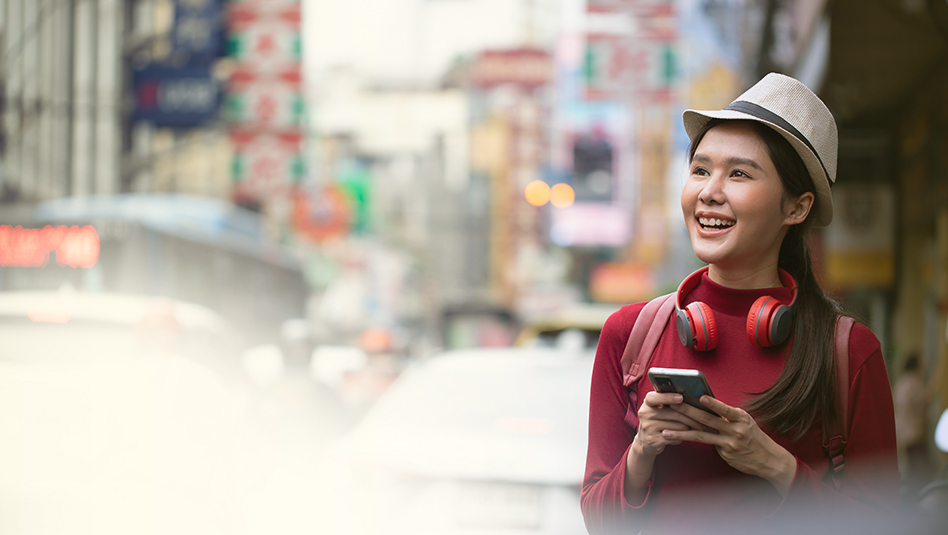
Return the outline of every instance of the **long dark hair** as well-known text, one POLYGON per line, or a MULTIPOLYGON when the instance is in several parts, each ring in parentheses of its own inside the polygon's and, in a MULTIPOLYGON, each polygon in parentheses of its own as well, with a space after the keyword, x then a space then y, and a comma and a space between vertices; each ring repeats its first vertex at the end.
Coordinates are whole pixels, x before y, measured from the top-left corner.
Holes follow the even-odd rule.
MULTIPOLYGON (((790 228, 783 240, 779 255, 778 266, 792 275, 798 286, 790 343, 792 347, 785 365, 775 384, 764 392, 752 393, 755 397, 744 406, 759 423, 774 432, 797 439, 803 435, 821 418, 828 423, 836 422, 838 417, 835 411, 834 351, 835 321, 841 309, 838 303, 825 294, 815 275, 808 241, 811 221, 818 209, 818 198, 805 221, 790 228)), ((773 129, 757 121, 740 121, 750 125, 766 146, 783 184, 784 196, 796 197, 807 192, 815 193, 814 184, 803 161, 789 142, 773 129)), ((708 130, 726 121, 712 120, 696 135, 690 148, 689 161, 693 159, 697 146, 708 130)))

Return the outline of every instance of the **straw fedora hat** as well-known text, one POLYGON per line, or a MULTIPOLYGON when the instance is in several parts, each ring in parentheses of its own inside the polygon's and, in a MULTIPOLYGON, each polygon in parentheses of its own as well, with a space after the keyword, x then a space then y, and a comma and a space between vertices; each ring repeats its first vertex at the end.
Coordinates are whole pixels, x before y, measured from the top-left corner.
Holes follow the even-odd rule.
POLYGON ((833 203, 830 189, 836 178, 838 142, 837 125, 831 113, 822 101, 809 89, 796 79, 778 73, 770 73, 741 95, 724 109, 719 111, 708 111, 686 110, 683 114, 684 127, 691 141, 711 119, 738 120, 753 120, 767 125, 777 131, 792 145, 803 161, 815 186, 816 199, 813 225, 826 227, 833 219, 833 203))

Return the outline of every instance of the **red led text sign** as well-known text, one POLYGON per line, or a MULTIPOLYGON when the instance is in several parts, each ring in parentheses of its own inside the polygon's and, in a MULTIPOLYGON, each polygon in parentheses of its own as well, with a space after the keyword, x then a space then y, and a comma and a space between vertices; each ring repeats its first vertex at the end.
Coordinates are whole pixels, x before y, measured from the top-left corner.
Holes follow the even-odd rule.
POLYGON ((19 226, 0 225, 0 266, 33 267, 45 266, 49 260, 50 253, 55 252, 57 262, 60 266, 90 268, 96 264, 100 250, 99 235, 91 225, 81 226, 47 226, 41 229, 30 229, 19 226))

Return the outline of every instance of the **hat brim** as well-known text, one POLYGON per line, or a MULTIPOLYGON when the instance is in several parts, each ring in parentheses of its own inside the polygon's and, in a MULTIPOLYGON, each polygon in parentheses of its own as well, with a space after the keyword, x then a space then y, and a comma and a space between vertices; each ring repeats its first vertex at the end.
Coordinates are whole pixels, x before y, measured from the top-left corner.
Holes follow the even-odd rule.
POLYGON ((789 132, 773 123, 749 114, 734 110, 701 111, 688 109, 684 111, 682 118, 685 130, 692 142, 705 125, 713 119, 730 120, 749 120, 763 123, 776 131, 787 140, 800 156, 808 171, 815 188, 816 198, 812 224, 819 227, 829 225, 833 217, 833 204, 829 178, 826 173, 820 161, 808 146, 789 132))

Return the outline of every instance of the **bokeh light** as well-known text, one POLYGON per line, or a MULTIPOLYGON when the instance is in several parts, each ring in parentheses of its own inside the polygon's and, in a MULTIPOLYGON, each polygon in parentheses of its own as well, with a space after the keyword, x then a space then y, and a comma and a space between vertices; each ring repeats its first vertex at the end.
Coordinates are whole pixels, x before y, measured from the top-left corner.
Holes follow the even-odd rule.
POLYGON ((534 180, 527 185, 525 189, 525 198, 531 205, 539 207, 544 205, 551 200, 551 189, 547 183, 541 180, 534 180))
POLYGON ((571 206, 575 199, 575 193, 572 187, 564 183, 558 183, 551 188, 550 195, 550 201, 556 208, 565 208, 571 206))

